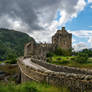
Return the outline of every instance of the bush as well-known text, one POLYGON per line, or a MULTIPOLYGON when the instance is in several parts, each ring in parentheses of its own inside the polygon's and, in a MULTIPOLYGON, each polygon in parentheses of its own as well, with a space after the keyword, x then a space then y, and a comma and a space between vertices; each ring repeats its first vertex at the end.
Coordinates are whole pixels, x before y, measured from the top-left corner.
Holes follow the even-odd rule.
POLYGON ((12 83, 10 84, 6 84, 0 83, 0 92, 69 92, 69 90, 67 88, 63 87, 58 87, 50 85, 46 83, 40 83, 32 82, 30 83, 25 83, 17 85, 16 85, 12 83))
POLYGON ((45 61, 50 62, 52 61, 52 58, 48 57, 50 58, 46 58, 48 59, 45 61))
POLYGON ((12 60, 7 60, 6 63, 11 64, 16 64, 17 60, 16 62, 16 59, 10 59, 12 60))
POLYGON ((54 55, 65 56, 71 56, 71 52, 72 53, 71 49, 67 49, 67 50, 59 48, 57 48, 54 53, 56 54, 54 55))
POLYGON ((17 62, 17 60, 15 59, 11 59, 10 62, 10 64, 16 64, 17 62))
POLYGON ((25 85, 21 88, 21 92, 38 92, 38 90, 34 87, 29 85, 25 85))
POLYGON ((77 61, 75 62, 82 63, 87 63, 88 59, 88 54, 83 53, 79 53, 75 60, 77 61))
POLYGON ((0 92, 39 92, 37 88, 35 87, 37 86, 32 86, 31 83, 29 85, 25 84, 16 85, 11 83, 12 84, 0 84, 0 92))
POLYGON ((68 60, 64 60, 60 63, 64 64, 68 64, 70 62, 68 60))
POLYGON ((75 57, 72 57, 71 60, 75 60, 75 57))
POLYGON ((55 55, 58 56, 71 56, 72 51, 70 50, 72 49, 67 49, 67 50, 59 48, 56 48, 55 51, 54 51, 47 53, 46 57, 51 57, 55 55))
POLYGON ((59 59, 59 61, 63 59, 59 58, 57 58, 58 61, 59 59))
POLYGON ((71 56, 71 51, 69 50, 63 50, 63 55, 66 56, 71 56))
POLYGON ((55 64, 60 64, 58 65, 63 64, 68 64, 69 62, 69 60, 64 60, 62 61, 54 61, 55 64))
POLYGON ((50 52, 48 53, 47 53, 46 57, 51 57, 55 54, 51 52, 50 52))

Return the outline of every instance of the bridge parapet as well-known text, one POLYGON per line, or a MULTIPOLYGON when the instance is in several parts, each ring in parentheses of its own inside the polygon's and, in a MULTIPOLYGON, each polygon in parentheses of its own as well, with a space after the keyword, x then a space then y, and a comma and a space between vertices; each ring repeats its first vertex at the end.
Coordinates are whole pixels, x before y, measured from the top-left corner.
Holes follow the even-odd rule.
MULTIPOLYGON (((85 90, 92 90, 92 71, 90 70, 86 70, 86 69, 84 70, 72 68, 61 66, 54 65, 50 64, 47 63, 42 61, 43 60, 39 60, 32 58, 28 61, 31 63, 32 62, 38 65, 38 67, 41 67, 41 70, 40 68, 36 68, 32 66, 27 65, 22 61, 26 59, 22 58, 24 57, 20 58, 19 57, 18 64, 19 66, 21 71, 23 74, 23 75, 27 76, 27 78, 31 79, 36 81, 43 82, 43 81, 48 83, 51 84, 62 86, 66 86, 70 88, 74 88, 75 91, 72 92, 77 92, 77 91, 78 88, 78 91, 79 92, 83 92, 85 90), (83 90, 81 91, 79 91, 79 90, 83 90), (73 72, 76 71, 75 73, 73 72)), ((28 80, 26 79, 22 79, 22 82, 28 80)))
POLYGON ((52 64, 47 63, 46 61, 37 59, 31 58, 31 61, 37 64, 39 64, 39 65, 44 67, 50 70, 57 72, 65 72, 70 73, 79 74, 92 75, 92 70, 86 69, 82 69, 73 67, 63 66, 52 64))

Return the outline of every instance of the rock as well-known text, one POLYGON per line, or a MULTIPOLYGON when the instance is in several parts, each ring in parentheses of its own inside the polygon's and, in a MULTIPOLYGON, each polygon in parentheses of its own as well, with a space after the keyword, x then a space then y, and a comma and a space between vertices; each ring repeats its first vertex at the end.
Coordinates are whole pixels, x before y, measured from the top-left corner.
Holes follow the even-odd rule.
POLYGON ((6 75, 6 73, 2 71, 0 71, 0 80, 3 80, 6 75))

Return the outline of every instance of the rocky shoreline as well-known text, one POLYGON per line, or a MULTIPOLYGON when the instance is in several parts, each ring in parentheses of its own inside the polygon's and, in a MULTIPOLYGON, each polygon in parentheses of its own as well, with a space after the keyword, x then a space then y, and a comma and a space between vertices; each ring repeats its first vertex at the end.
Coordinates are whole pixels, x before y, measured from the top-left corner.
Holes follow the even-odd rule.
POLYGON ((8 82, 11 81, 15 81, 16 82, 18 75, 17 71, 16 73, 15 71, 15 67, 17 70, 18 65, 17 67, 17 64, 8 64, 2 63, 4 64, 0 64, 0 67, 2 67, 0 70, 0 81, 8 82), (11 68, 13 72, 13 68, 15 73, 10 73, 7 71, 11 70, 11 68), (7 69, 6 67, 7 65, 7 69), (5 70, 5 68, 6 68, 6 69, 5 70))

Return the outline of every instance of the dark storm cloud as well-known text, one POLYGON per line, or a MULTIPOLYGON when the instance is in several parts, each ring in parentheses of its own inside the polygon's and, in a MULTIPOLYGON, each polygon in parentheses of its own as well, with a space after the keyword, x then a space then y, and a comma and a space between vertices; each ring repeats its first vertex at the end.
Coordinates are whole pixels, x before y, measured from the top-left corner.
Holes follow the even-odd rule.
MULTIPOLYGON (((20 30, 24 28, 24 32, 26 28, 28 30, 31 32, 35 30, 36 31, 44 30, 46 29, 42 26, 46 23, 49 24, 55 19, 57 10, 62 10, 60 11, 64 10, 67 14, 67 16, 71 16, 72 14, 76 12, 76 9, 74 8, 77 4, 79 0, 0 0, 0 27, 15 28, 16 30, 16 24, 19 28, 20 26, 20 30), (14 22, 18 21, 21 24, 19 25, 18 25, 14 22)), ((81 0, 83 1, 85 0, 81 0)), ((67 17, 66 18, 67 20, 67 17)))
POLYGON ((25 1, 27 0, 0 0, 0 16, 2 19, 2 16, 8 15, 10 19, 11 18, 15 20, 17 20, 18 17, 22 22, 23 22, 29 25, 31 29, 37 30, 35 29, 40 29, 42 28, 38 25, 38 21, 37 14, 36 14, 34 9, 32 5, 32 2, 29 0, 25 1))

